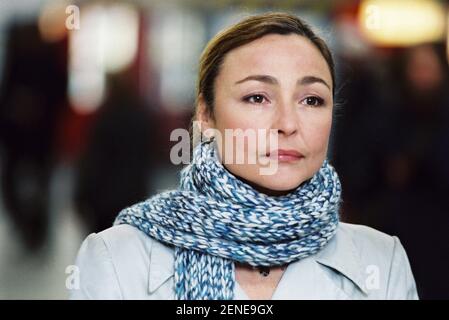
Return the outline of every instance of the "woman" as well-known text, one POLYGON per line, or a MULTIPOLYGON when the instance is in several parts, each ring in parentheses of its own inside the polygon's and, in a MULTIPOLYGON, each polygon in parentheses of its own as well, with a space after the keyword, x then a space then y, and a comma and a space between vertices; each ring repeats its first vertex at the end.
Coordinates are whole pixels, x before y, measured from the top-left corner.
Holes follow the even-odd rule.
POLYGON ((337 174, 326 158, 332 121, 335 82, 333 58, 326 44, 305 24, 295 16, 283 13, 268 13, 249 17, 220 33, 207 44, 200 61, 195 117, 207 139, 196 144, 191 164, 182 169, 178 190, 164 192, 120 212, 114 226, 97 234, 90 234, 82 244, 76 263, 80 272, 80 287, 71 292, 72 299, 396 299, 417 299, 416 287, 406 254, 398 239, 367 227, 338 222, 341 190, 337 174), (253 144, 241 131, 265 132, 259 139, 273 144, 253 144), (222 161, 242 151, 246 159, 256 157, 261 161, 222 161), (237 139, 243 137, 243 143, 231 145, 226 137, 226 130, 231 130, 237 139), (261 172, 268 161, 275 164, 275 170, 267 174, 261 172), (274 131, 277 140, 271 140, 274 131))

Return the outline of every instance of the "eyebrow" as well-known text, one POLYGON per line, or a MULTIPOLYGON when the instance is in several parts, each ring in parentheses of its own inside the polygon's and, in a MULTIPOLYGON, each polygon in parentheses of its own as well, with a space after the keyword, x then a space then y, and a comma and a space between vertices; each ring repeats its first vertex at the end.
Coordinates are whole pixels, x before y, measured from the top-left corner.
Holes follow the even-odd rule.
MULTIPOLYGON (((236 84, 234 85, 239 84, 251 80, 263 82, 272 85, 277 85, 279 84, 276 78, 273 77, 268 75, 251 75, 234 83, 236 84)), ((330 86, 326 81, 319 77, 313 76, 306 76, 297 80, 297 85, 307 85, 315 83, 320 83, 324 85, 331 90, 330 86)))

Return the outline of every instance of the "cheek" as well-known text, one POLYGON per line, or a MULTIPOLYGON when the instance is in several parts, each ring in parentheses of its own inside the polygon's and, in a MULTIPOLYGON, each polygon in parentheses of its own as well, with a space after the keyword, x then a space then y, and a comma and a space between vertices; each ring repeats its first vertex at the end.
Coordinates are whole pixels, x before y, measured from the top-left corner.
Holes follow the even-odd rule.
POLYGON ((330 134, 332 122, 332 117, 328 116, 314 121, 309 122, 306 126, 303 131, 303 136, 306 144, 310 152, 315 153, 319 153, 326 152, 328 145, 330 134))
POLYGON ((224 142, 228 141, 229 137, 233 136, 233 150, 237 147, 236 140, 244 141, 245 148, 245 152, 256 152, 257 146, 258 136, 264 132, 269 128, 269 125, 265 123, 262 119, 246 112, 239 112, 239 110, 234 110, 234 112, 225 112, 221 111, 217 118, 216 127, 221 134, 223 141, 224 142), (260 130, 264 128, 264 131, 260 130), (249 143, 250 141, 255 143, 249 143))
POLYGON ((219 126, 220 130, 228 129, 232 129, 234 130, 239 129, 244 130, 254 128, 256 128, 257 124, 253 119, 247 118, 243 115, 241 116, 237 116, 234 114, 235 115, 231 115, 220 118, 220 122, 217 122, 217 126, 218 128, 219 126))
POLYGON ((219 106, 216 110, 217 127, 221 130, 228 129, 256 129, 264 127, 263 115, 248 108, 243 107, 240 105, 232 105, 227 103, 219 106))

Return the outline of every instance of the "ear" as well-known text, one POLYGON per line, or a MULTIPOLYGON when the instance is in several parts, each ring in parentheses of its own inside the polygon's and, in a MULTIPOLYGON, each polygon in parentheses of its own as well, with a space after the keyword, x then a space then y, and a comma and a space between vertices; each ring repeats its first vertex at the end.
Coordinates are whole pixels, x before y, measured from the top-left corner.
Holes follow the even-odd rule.
MULTIPOLYGON (((215 123, 213 119, 211 114, 208 109, 206 103, 202 94, 200 94, 198 98, 197 113, 196 118, 198 122, 199 120, 201 131, 203 135, 206 130, 215 128, 215 123)), ((210 133, 213 130, 209 130, 210 133)))

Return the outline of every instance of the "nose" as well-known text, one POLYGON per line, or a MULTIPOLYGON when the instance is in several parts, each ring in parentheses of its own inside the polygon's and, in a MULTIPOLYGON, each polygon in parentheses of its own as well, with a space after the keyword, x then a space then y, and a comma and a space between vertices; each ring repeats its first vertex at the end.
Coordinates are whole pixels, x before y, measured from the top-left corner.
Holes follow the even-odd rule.
POLYGON ((276 108, 275 113, 275 119, 273 123, 273 129, 277 130, 279 135, 289 136, 297 133, 298 130, 299 120, 295 111, 295 107, 291 104, 287 103, 282 103, 276 108))

